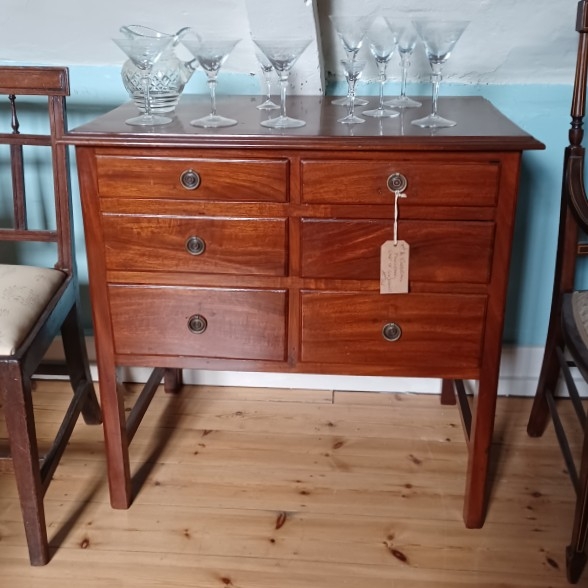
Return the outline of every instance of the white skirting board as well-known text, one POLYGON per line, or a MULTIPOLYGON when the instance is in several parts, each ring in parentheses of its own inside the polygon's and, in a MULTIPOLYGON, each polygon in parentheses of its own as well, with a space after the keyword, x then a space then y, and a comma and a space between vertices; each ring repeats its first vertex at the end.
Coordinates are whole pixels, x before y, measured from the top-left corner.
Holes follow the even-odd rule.
MULTIPOLYGON (((428 378, 411 378, 301 374, 246 372, 233 372, 206 370, 184 370, 183 378, 186 384, 217 386, 299 389, 315 389, 381 392, 434 393, 440 393, 440 380, 428 378)), ((507 345, 503 347, 498 393, 502 396, 534 396, 544 351, 543 347, 520 347, 507 345)), ((132 367, 119 368, 119 377, 120 381, 140 383, 146 382, 151 372, 150 368, 132 367)), ((98 380, 95 360, 95 348, 93 338, 88 336, 87 341, 93 379, 98 380)), ((50 357, 55 359, 64 357, 61 345, 57 340, 50 352, 50 357)), ((588 397, 588 388, 578 374, 576 382, 582 396, 588 397)))

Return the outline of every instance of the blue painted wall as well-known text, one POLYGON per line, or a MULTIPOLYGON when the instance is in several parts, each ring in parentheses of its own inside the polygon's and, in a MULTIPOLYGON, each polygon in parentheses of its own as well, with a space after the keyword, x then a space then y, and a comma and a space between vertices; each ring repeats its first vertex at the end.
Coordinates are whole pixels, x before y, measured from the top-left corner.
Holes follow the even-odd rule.
MULTIPOLYGON (((480 95, 488 99, 508 117, 548 146, 545 151, 524 153, 523 164, 508 301, 505 342, 523 346, 543 346, 546 332, 552 284, 557 232, 563 151, 567 143, 572 85, 489 85, 481 86, 446 84, 441 87, 441 95, 480 95)), ((69 102, 70 127, 74 127, 127 100, 127 96, 122 86, 118 67, 70 67, 72 96, 69 102)), ((220 72, 218 93, 260 94, 260 82, 257 76, 240 75, 220 72)), ((87 284, 87 274, 79 209, 76 213, 78 229, 77 247, 81 281, 87 284)), ((204 74, 197 72, 184 90, 190 93, 207 93, 204 74)), ((358 88, 359 93, 376 95, 379 88, 373 83, 365 83, 358 88)), ((329 95, 344 93, 344 84, 332 82, 327 85, 329 95)), ((408 88, 411 94, 429 94, 428 85, 415 85, 408 88)), ((398 93, 398 85, 390 83, 386 88, 386 95, 398 93)))

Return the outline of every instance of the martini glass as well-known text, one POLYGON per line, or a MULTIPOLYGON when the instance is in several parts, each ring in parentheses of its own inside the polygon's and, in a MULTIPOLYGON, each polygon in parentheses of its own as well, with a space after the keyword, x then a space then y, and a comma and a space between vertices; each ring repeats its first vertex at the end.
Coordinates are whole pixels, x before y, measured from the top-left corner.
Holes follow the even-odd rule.
POLYGON ((151 110, 150 87, 150 77, 151 71, 154 65, 161 57, 165 51, 174 41, 174 37, 167 35, 155 35, 153 36, 147 36, 128 38, 114 38, 113 40, 116 44, 129 58, 133 63, 142 73, 142 82, 144 87, 145 107, 145 112, 139 116, 129 118, 125 122, 130 125, 148 126, 163 125, 172 122, 172 118, 157 114, 152 114, 151 110))
MULTIPOLYGON (((328 15, 331 21, 347 55, 346 61, 354 61, 363 44, 364 39, 368 29, 373 19, 373 14, 368 16, 346 15, 328 15)), ((349 86, 347 96, 333 100, 331 104, 349 106, 350 103, 349 86)), ((367 100, 360 98, 356 98, 354 102, 358 105, 364 105, 369 104, 367 100)))
POLYGON ((281 107, 271 99, 271 81, 272 73, 274 70, 273 65, 261 50, 259 49, 255 51, 257 59, 260 65, 267 89, 266 92, 266 100, 257 106, 256 108, 260 110, 271 110, 278 109, 281 107))
POLYGON ((356 83, 360 77, 366 64, 366 60, 341 60, 341 61, 349 87, 349 94, 350 102, 348 108, 348 113, 345 117, 338 119, 338 122, 345 124, 351 124, 364 123, 366 120, 354 114, 355 102, 355 89, 356 83))
POLYGON ((226 127, 236 125, 238 121, 234 119, 225 117, 217 114, 216 99, 216 89, 218 72, 230 53, 239 41, 239 39, 213 39, 201 41, 197 39, 183 39, 182 42, 191 53, 197 58, 199 63, 207 75, 211 101, 211 112, 205 116, 191 121, 190 124, 194 126, 208 128, 215 128, 226 127))
POLYGON ((279 76, 281 88, 280 116, 262 121, 260 125, 271 128, 291 128, 300 127, 306 125, 305 121, 297 119, 287 116, 286 107, 286 98, 289 74, 292 68, 300 56, 310 43, 311 39, 291 39, 283 38, 279 39, 254 39, 254 42, 271 63, 279 76))
POLYGON ((442 117, 437 113, 437 107, 439 88, 442 77, 442 67, 449 58, 454 47, 470 21, 454 20, 447 21, 439 20, 428 20, 424 19, 413 21, 415 28, 425 47, 425 51, 431 67, 432 93, 432 110, 431 114, 421 119, 413 120, 412 124, 425 128, 440 128, 456 126, 456 122, 442 117))
POLYGON ((367 34, 370 50, 377 64, 379 75, 379 106, 375 109, 363 111, 362 114, 368 116, 378 118, 391 118, 399 116, 397 111, 385 107, 384 98, 384 88, 387 78, 386 72, 387 66, 393 54, 396 44, 396 35, 393 31, 383 19, 378 19, 374 21, 367 34))
POLYGON ((416 108, 421 106, 421 103, 411 98, 406 95, 406 86, 408 70, 410 66, 410 58, 415 48, 418 36, 411 21, 407 20, 400 20, 388 17, 384 17, 389 27, 396 31, 397 37, 397 49, 400 57, 401 73, 401 88, 400 95, 384 102, 386 105, 398 108, 416 108))

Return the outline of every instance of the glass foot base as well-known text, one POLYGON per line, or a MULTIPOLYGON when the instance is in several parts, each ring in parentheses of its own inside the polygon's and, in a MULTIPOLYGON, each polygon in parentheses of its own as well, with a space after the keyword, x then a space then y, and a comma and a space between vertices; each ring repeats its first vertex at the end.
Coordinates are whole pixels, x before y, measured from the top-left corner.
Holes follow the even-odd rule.
POLYGON ((190 124, 193 126, 207 128, 216 128, 232 126, 236 125, 238 122, 237 120, 217 115, 210 114, 204 117, 190 121, 190 124))
POLYGON ((367 116, 375 118, 393 118, 398 117, 400 113, 395 110, 383 108, 379 108, 371 110, 363 111, 361 114, 367 116))
POLYGON ((144 114, 139 116, 138 116, 127 119, 125 123, 129 125, 140 126, 154 126, 163 125, 171 123, 173 119, 169 117, 160 115, 148 114, 144 114))
POLYGON ((364 118, 358 117, 358 116, 350 114, 342 118, 338 119, 338 122, 344 124, 357 124, 366 122, 364 118))
POLYGON ((277 117, 266 120, 260 122, 261 126, 272 128, 293 128, 305 126, 306 122, 302 120, 293 118, 286 116, 279 116, 277 117))
MULTIPOLYGON (((331 101, 331 104, 335 105, 346 106, 350 106, 350 101, 349 97, 345 96, 345 97, 338 98, 331 101)), ((355 97, 355 106, 364 106, 370 103, 365 99, 355 97)))
POLYGON ((256 108, 260 110, 275 110, 280 108, 280 106, 272 101, 271 99, 266 99, 263 103, 259 104, 256 108))
POLYGON ((417 108, 423 105, 419 102, 406 96, 399 96, 386 101, 384 102, 385 106, 390 106, 394 108, 417 108))
POLYGON ((413 119, 412 124, 423 128, 444 128, 456 126, 456 122, 442 117, 434 114, 431 114, 423 118, 414 120, 413 119))

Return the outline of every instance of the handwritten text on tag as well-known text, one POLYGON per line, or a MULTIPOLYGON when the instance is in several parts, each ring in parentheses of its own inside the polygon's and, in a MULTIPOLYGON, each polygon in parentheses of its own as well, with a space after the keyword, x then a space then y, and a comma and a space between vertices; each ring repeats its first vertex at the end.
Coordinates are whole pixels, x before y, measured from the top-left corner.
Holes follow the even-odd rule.
POLYGON ((381 247, 380 274, 380 293, 384 294, 393 293, 408 293, 409 289, 409 255, 410 247, 404 240, 399 240, 395 243, 394 241, 386 241, 381 247))

